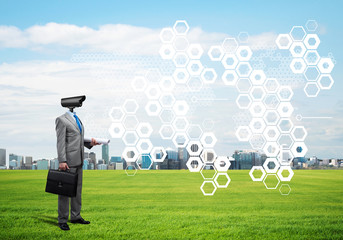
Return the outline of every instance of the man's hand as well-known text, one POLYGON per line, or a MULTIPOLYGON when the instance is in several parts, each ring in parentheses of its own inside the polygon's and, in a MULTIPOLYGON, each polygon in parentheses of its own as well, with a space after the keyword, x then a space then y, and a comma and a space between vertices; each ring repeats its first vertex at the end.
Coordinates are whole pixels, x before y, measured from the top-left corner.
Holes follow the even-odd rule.
POLYGON ((91 146, 100 145, 100 143, 96 143, 98 142, 93 138, 91 140, 91 146))
POLYGON ((69 165, 68 167, 67 163, 59 163, 59 169, 64 170, 69 169, 69 165))

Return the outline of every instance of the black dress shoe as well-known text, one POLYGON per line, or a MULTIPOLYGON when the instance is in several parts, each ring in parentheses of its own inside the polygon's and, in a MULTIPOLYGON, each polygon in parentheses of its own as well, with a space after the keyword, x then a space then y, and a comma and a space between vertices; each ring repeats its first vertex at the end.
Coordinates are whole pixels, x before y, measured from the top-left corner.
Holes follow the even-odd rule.
POLYGON ((66 231, 66 230, 70 230, 70 229, 67 223, 59 223, 59 225, 60 229, 66 231))
POLYGON ((90 224, 90 221, 87 221, 82 218, 81 219, 75 220, 71 220, 71 223, 88 224, 90 224))

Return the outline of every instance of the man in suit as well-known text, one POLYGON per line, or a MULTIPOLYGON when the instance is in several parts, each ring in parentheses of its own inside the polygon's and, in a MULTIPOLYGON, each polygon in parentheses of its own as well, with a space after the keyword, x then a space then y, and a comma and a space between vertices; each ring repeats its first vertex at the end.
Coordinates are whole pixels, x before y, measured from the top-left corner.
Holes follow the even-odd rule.
POLYGON ((98 144, 94 138, 92 138, 92 142, 84 142, 84 129, 82 123, 75 113, 71 110, 60 116, 56 120, 57 150, 58 154, 59 166, 60 170, 69 170, 78 173, 78 181, 76 197, 68 198, 70 197, 59 195, 58 198, 58 219, 59 227, 63 230, 69 230, 69 227, 67 223, 69 215, 69 200, 70 198, 71 212, 70 217, 71 223, 87 224, 91 223, 83 219, 80 214, 81 208, 82 177, 82 168, 84 157, 84 147, 91 149, 93 146, 98 144))

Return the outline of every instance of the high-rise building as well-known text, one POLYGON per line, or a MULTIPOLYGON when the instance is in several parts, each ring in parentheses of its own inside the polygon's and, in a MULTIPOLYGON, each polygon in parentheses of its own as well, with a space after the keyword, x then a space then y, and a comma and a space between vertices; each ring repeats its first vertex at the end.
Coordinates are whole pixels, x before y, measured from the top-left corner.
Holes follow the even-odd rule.
POLYGON ((115 169, 118 170, 123 170, 124 166, 123 163, 117 162, 115 164, 115 169))
POLYGON ((108 165, 106 164, 98 164, 97 167, 98 170, 107 170, 108 165))
POLYGON ((178 148, 178 158, 180 162, 180 169, 187 169, 186 163, 187 163, 189 156, 188 157, 188 152, 186 148, 178 148))
POLYGON ((109 164, 109 145, 107 144, 103 144, 102 147, 102 159, 106 162, 104 163, 109 164))
POLYGON ((40 159, 42 160, 37 160, 37 170, 48 170, 49 168, 49 161, 45 159, 40 159))
POLYGON ((233 155, 233 158, 236 160, 232 162, 231 163, 230 169, 251 169, 253 165, 254 166, 259 166, 263 165, 264 162, 263 159, 258 151, 254 150, 236 150, 233 155))
POLYGON ((9 169, 17 169, 17 161, 14 159, 13 159, 9 161, 9 169))
POLYGON ((23 156, 15 155, 17 154, 10 153, 9 156, 9 162, 12 162, 12 168, 10 169, 20 169, 21 164, 22 162, 23 156), (15 166, 16 164, 16 166, 17 167, 13 168, 13 160, 17 161, 16 162, 15 166))
POLYGON ((84 159, 83 166, 83 170, 88 170, 89 168, 89 159, 84 159))
POLYGON ((59 162, 57 158, 53 158, 55 159, 51 159, 50 162, 50 169, 52 169, 57 170, 59 167, 59 162))
POLYGON ((29 169, 31 169, 32 163, 33 158, 30 156, 26 156, 25 159, 25 166, 29 167, 29 169))
POLYGON ((90 158, 89 157, 89 153, 88 152, 84 152, 84 159, 90 158))
POLYGON ((139 160, 138 161, 139 166, 140 164, 141 169, 150 169, 151 165, 152 165, 152 161, 150 156, 148 155, 150 154, 142 154, 139 160))
POLYGON ((96 154, 94 152, 90 152, 89 154, 90 162, 94 164, 95 167, 96 164, 96 154))
POLYGON ((168 160, 168 169, 180 169, 181 165, 180 167, 180 162, 178 158, 178 152, 177 152, 174 150, 170 148, 168 148, 166 149, 167 155, 166 159, 168 160))
POLYGON ((6 166, 6 149, 0 149, 0 166, 6 166))

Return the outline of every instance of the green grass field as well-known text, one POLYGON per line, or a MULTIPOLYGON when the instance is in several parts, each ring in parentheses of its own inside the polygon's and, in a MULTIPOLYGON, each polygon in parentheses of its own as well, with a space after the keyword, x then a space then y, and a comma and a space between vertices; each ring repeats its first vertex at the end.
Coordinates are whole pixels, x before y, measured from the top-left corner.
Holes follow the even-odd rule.
POLYGON ((290 184, 292 190, 290 196, 281 196, 278 190, 267 190, 262 182, 252 182, 247 171, 228 171, 232 181, 227 189, 218 189, 213 196, 204 196, 199 188, 203 182, 200 174, 186 171, 138 171, 135 176, 129 177, 122 171, 84 171, 82 217, 91 221, 91 225, 78 225, 70 224, 71 230, 66 232, 60 230, 57 225, 57 196, 44 192, 46 180, 47 171, 19 171, 0 171, 0 239, 157 239, 343 239, 343 170, 297 170, 290 184))

